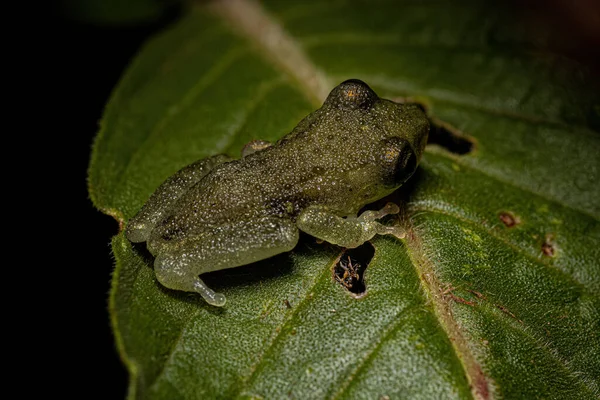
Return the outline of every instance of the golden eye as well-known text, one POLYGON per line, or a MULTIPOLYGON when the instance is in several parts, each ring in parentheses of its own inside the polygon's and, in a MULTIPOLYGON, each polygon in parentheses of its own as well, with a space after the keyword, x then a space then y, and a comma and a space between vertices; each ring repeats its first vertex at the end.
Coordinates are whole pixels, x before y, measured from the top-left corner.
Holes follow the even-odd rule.
POLYGON ((398 156, 400 152, 399 153, 398 149, 392 148, 390 148, 386 150, 384 154, 384 158, 386 162, 391 162, 395 161, 398 156))

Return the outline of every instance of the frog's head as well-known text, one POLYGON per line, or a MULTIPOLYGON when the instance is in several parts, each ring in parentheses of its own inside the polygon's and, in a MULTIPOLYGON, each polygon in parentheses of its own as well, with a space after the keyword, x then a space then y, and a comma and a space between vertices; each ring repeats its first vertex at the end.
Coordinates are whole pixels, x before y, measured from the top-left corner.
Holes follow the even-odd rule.
POLYGON ((324 104, 325 108, 334 109, 342 113, 346 116, 345 120, 357 122, 363 126, 368 126, 368 129, 363 129, 365 143, 370 143, 384 159, 386 181, 389 186, 399 186, 413 174, 422 156, 427 140, 430 126, 427 116, 420 107, 414 104, 397 103, 386 99, 382 99, 363 81, 356 79, 352 79, 343 82, 332 90, 324 104))

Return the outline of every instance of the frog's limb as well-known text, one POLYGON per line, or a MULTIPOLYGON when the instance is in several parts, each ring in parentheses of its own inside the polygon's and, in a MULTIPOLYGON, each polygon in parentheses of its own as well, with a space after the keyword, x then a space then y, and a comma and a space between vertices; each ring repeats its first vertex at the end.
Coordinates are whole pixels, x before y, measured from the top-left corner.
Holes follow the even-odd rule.
POLYGON ((217 165, 231 160, 232 159, 224 155, 217 155, 212 157, 200 160, 188 165, 177 172, 158 187, 134 218, 128 222, 126 230, 126 235, 129 240, 133 242, 142 242, 148 240, 150 234, 156 223, 164 217, 177 200, 195 184, 201 180, 212 169, 217 165))
POLYGON ((353 248, 357 247, 373 237, 377 234, 390 234, 402 239, 405 235, 404 230, 397 226, 387 226, 375 221, 387 215, 399 213, 398 206, 392 203, 388 203, 384 208, 378 211, 365 211, 358 217, 352 217, 342 218, 332 213, 323 207, 317 206, 312 206, 305 209, 299 216, 296 222, 299 229, 315 237, 340 246, 348 248, 353 248))
POLYGON ((273 144, 267 141, 263 140, 253 140, 245 145, 242 150, 242 157, 245 157, 256 152, 272 146, 273 144))
POLYGON ((225 303, 225 297, 206 286, 198 275, 208 272, 235 267, 251 263, 271 257, 277 254, 292 250, 298 242, 299 232, 297 226, 290 220, 274 217, 267 217, 251 222, 246 221, 224 226, 189 240, 182 244, 181 250, 171 253, 162 254, 157 257, 154 264, 156 277, 161 284, 172 289, 199 293, 209 304, 222 307, 225 303))

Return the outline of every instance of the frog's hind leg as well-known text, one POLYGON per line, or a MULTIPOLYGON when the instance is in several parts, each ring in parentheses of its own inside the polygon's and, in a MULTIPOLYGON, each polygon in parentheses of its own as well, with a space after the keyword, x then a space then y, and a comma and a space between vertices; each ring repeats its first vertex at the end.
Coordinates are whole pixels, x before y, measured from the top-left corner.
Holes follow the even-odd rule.
POLYGON ((162 254, 157 257, 154 264, 156 277, 161 284, 172 289, 199 293, 209 304, 222 307, 225 303, 225 297, 209 288, 198 276, 204 273, 248 264, 271 257, 277 254, 292 250, 297 244, 299 236, 298 228, 292 221, 276 217, 265 217, 251 222, 240 222, 219 228, 190 240, 183 246, 187 249, 171 253, 162 254))
POLYGON ((191 187, 202 179, 212 169, 217 165, 232 159, 224 155, 217 155, 190 164, 178 171, 158 187, 134 218, 128 222, 126 230, 126 235, 129 240, 133 242, 142 242, 148 240, 150 233, 159 220, 165 216, 165 215, 180 197, 191 187))
POLYGON ((316 206, 306 208, 299 216, 297 222, 298 227, 303 231, 319 239, 348 248, 355 248, 374 237, 377 234, 389 234, 400 238, 404 237, 404 230, 397 226, 387 226, 375 221, 389 214, 397 214, 399 210, 398 206, 392 203, 388 203, 385 207, 380 210, 376 211, 371 210, 363 212, 359 217, 353 217, 343 218, 322 207, 316 206))

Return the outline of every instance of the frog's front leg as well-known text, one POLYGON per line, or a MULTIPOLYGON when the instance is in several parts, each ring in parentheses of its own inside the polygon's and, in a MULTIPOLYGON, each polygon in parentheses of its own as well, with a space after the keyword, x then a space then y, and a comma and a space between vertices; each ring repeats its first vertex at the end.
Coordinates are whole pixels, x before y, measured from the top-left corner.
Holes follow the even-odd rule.
POLYGON ((220 227, 190 239, 181 245, 177 251, 158 254, 154 264, 156 277, 161 284, 172 289, 199 293, 209 304, 216 306, 224 306, 226 299, 222 294, 215 292, 203 283, 198 275, 208 272, 245 265, 274 256, 274 255, 292 250, 296 246, 299 236, 298 227, 290 220, 271 216, 249 221, 242 221, 220 227))
POLYGON ((399 213, 398 206, 392 203, 388 203, 384 208, 378 211, 369 210, 364 212, 358 217, 351 217, 343 218, 336 215, 323 207, 317 206, 312 206, 305 209, 299 216, 296 222, 299 229, 315 237, 340 246, 348 248, 355 248, 369 240, 377 234, 390 234, 402 239, 405 235, 404 230, 397 226, 387 226, 375 221, 387 215, 399 213))
POLYGON ((126 235, 129 240, 133 242, 142 242, 148 240, 151 232, 159 220, 164 217, 177 200, 195 184, 201 180, 211 170, 217 165, 231 160, 232 159, 224 155, 217 155, 193 163, 188 165, 177 172, 158 187, 151 196, 135 217, 129 220, 126 230, 126 235))

